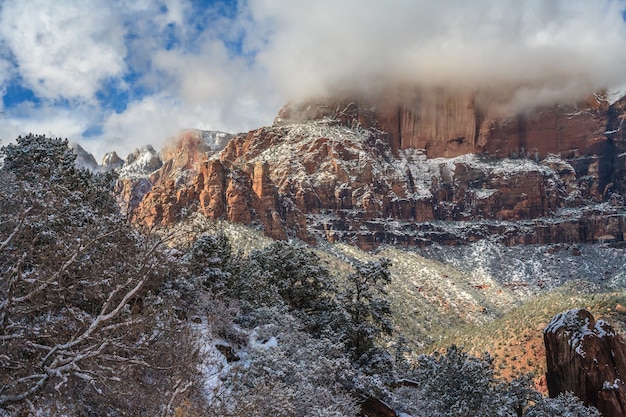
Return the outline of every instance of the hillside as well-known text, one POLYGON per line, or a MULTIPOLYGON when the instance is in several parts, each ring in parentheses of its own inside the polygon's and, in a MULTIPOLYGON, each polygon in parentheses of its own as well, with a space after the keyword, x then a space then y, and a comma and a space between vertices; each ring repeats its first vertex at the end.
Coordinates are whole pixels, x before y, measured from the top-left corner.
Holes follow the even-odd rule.
MULTIPOLYGON (((484 240, 473 244, 458 246, 433 245, 423 249, 409 249, 385 246, 371 254, 351 245, 326 243, 318 246, 316 252, 331 271, 342 276, 349 274, 352 265, 385 257, 391 260, 391 283, 388 288, 396 333, 390 344, 400 335, 409 340, 413 355, 431 352, 456 344, 476 355, 488 352, 493 356, 495 368, 500 375, 509 378, 532 372, 539 388, 545 391, 545 365, 542 332, 552 317, 559 312, 575 308, 586 308, 596 317, 605 319, 622 332, 626 330, 626 265, 623 260, 626 255, 626 249, 605 244, 586 244, 569 247, 565 245, 544 245, 508 246, 484 240)), ((200 216, 192 216, 189 221, 181 223, 175 230, 194 230, 223 231, 235 246, 247 252, 267 247, 271 242, 258 231, 242 225, 207 220, 200 216)))

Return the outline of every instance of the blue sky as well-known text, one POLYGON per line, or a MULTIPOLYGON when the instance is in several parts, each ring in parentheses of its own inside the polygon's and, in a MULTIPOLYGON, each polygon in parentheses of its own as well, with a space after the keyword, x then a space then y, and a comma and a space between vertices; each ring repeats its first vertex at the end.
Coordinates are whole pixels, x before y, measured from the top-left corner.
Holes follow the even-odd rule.
POLYGON ((530 0, 423 1, 417 0, 252 0, 240 1, 140 0, 3 0, 0 4, 0 104, 5 115, 0 124, 0 140, 5 143, 20 134, 31 132, 70 138, 101 157, 104 152, 116 149, 122 156, 145 143, 159 145, 185 127, 240 132, 269 124, 285 101, 345 91, 387 91, 389 85, 450 86, 471 91, 488 89, 502 96, 503 103, 522 106, 572 98, 598 88, 623 86, 626 63, 624 1, 530 0))

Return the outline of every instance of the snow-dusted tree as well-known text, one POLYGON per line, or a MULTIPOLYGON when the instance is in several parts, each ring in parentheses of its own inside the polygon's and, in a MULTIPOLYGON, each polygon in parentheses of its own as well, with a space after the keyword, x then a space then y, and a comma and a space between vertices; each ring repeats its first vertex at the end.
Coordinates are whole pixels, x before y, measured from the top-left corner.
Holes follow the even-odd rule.
POLYGON ((398 381, 398 388, 394 389, 392 401, 397 409, 416 416, 443 417, 487 416, 510 417, 600 417, 598 411, 592 407, 587 407, 577 398, 570 393, 563 394, 554 399, 542 397, 540 393, 534 389, 531 376, 525 375, 511 381, 502 381, 495 377, 491 359, 487 354, 480 358, 469 355, 462 349, 452 345, 444 354, 420 355, 416 367, 409 378, 398 381))
POLYGON ((204 284, 208 286, 217 280, 218 281, 225 279, 224 275, 231 267, 231 262, 233 258, 232 247, 228 238, 222 231, 214 235, 206 234, 201 235, 193 244, 186 258, 188 265, 191 274, 204 278, 204 284))
POLYGON ((347 388, 354 377, 350 361, 342 345, 327 339, 314 338, 307 332, 301 331, 299 320, 287 314, 275 318, 275 323, 256 327, 251 335, 251 344, 240 362, 236 363, 224 380, 224 384, 213 393, 213 402, 210 408, 210 415, 221 416, 235 416, 252 415, 261 417, 266 416, 305 417, 312 416, 329 417, 356 416, 358 409, 356 401, 347 388))
MULTIPOLYGON (((323 265, 319 257, 308 247, 290 242, 276 242, 239 260, 240 266, 226 268, 219 262, 223 257, 219 248, 228 246, 207 235, 194 244, 187 258, 189 271, 198 276, 210 276, 219 278, 204 280, 210 291, 216 291, 233 299, 242 308, 235 321, 244 329, 251 330, 288 327, 298 329, 294 334, 283 333, 276 337, 279 346, 271 349, 253 348, 254 366, 249 368, 249 358, 244 358, 240 365, 234 367, 236 374, 227 376, 229 387, 214 398, 224 398, 217 407, 219 415, 239 415, 247 413, 257 415, 344 415, 331 412, 336 403, 323 412, 324 397, 345 398, 347 388, 362 400, 364 395, 377 395, 386 390, 386 384, 392 380, 387 374, 393 374, 393 359, 387 351, 376 347, 376 340, 381 333, 390 333, 391 327, 389 303, 385 299, 385 286, 390 281, 387 260, 356 265, 354 273, 341 282, 323 265), (340 355, 342 369, 351 371, 351 376, 340 383, 334 378, 323 383, 316 381, 315 361, 325 363, 331 344, 333 355, 340 355), (284 317, 294 317, 289 327, 282 324, 284 317), (299 340, 298 349, 290 344, 289 340, 299 340), (283 379, 282 369, 290 369, 283 379), (233 272, 222 276, 225 268, 233 272), (336 391, 341 388, 343 393, 338 397, 336 391)), ((333 375, 327 368, 323 374, 327 377, 333 375)), ((349 396, 350 410, 354 405, 354 400, 349 396)))
POLYGON ((495 390, 496 393, 500 393, 498 398, 495 401, 497 409, 504 410, 512 409, 517 417, 522 417, 530 404, 541 400, 542 396, 534 387, 533 374, 525 374, 507 382, 500 381, 495 390))
POLYGON ((287 305, 294 309, 305 310, 314 307, 315 302, 319 300, 329 288, 329 271, 321 265, 319 257, 309 249, 289 242, 277 241, 265 248, 251 253, 249 257, 250 268, 253 273, 262 274, 262 279, 265 283, 274 288, 287 305))
POLYGON ((347 347, 352 351, 354 359, 358 359, 375 347, 376 339, 382 334, 392 334, 392 328, 390 303, 386 298, 386 286, 392 281, 389 271, 390 261, 384 257, 381 260, 355 265, 355 271, 348 276, 344 287, 337 298, 339 302, 349 315, 349 321, 345 325, 345 332, 347 347))
POLYGON ((494 375, 491 358, 487 355, 479 358, 470 355, 456 346, 451 346, 444 354, 420 355, 411 379, 403 382, 404 387, 397 392, 397 401, 400 408, 419 415, 420 410, 428 409, 428 415, 437 417, 488 416, 520 417, 530 401, 537 401, 540 397, 539 393, 532 389, 532 379, 526 376, 507 383, 499 380, 494 375))
POLYGON ((318 335, 329 330, 337 320, 335 315, 345 315, 343 310, 338 306, 334 297, 336 292, 333 278, 329 272, 322 264, 320 259, 311 249, 294 243, 278 241, 261 250, 253 251, 244 263, 240 274, 231 286, 231 296, 240 298, 246 302, 251 310, 261 307, 274 307, 298 316, 303 322, 310 333, 318 335))
POLYGON ((233 272, 237 273, 239 261, 232 251, 232 247, 228 238, 222 231, 216 234, 203 234, 191 245, 183 259, 187 272, 187 277, 182 276, 172 282, 182 294, 184 304, 195 304, 199 295, 210 290, 213 294, 220 295, 228 292, 228 288, 232 286, 233 272))
POLYGON ((113 177, 106 175, 96 175, 74 167, 75 156, 65 140, 29 135, 1 149, 3 162, 0 168, 0 409, 40 408, 52 414, 62 414, 64 405, 72 408, 71 414, 154 414, 160 411, 161 400, 177 378, 183 381, 176 387, 186 386, 185 378, 193 373, 185 362, 178 362, 172 349, 178 347, 176 354, 186 355, 187 339, 159 293, 159 288, 174 268, 166 253, 160 249, 162 242, 139 234, 120 217, 111 190, 113 177), (169 332, 178 332, 174 339, 169 332))
POLYGON ((480 358, 473 357, 455 346, 451 346, 445 354, 421 355, 418 359, 418 365, 413 375, 423 395, 423 399, 433 416, 489 416, 491 409, 490 398, 494 381, 492 362, 491 358, 487 356, 480 358))
POLYGON ((560 394, 557 398, 541 398, 534 406, 530 407, 524 415, 526 417, 601 417, 600 413, 596 408, 585 406, 579 399, 570 392, 560 394))

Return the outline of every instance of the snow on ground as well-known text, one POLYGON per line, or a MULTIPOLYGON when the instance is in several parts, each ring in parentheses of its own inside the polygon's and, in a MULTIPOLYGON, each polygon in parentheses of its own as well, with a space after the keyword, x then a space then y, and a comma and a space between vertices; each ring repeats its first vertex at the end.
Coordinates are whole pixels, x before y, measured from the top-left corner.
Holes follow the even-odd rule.
POLYGON ((558 287, 571 280, 585 280, 609 288, 614 288, 623 284, 626 277, 626 267, 623 260, 626 254, 626 250, 598 244, 560 245, 529 245, 508 247, 485 239, 471 244, 455 246, 432 245, 416 251, 423 256, 434 259, 464 271, 470 275, 488 277, 502 285, 528 295, 558 287))
MULTIPOLYGON (((230 371, 230 366, 224 356, 216 347, 221 341, 216 339, 210 334, 208 325, 203 319, 201 322, 192 324, 192 329, 197 336, 200 353, 203 359, 200 366, 200 370, 204 378, 204 385, 205 395, 210 399, 214 393, 218 392, 221 386, 221 377, 230 371)), ((222 344, 227 345, 224 341, 222 344)))

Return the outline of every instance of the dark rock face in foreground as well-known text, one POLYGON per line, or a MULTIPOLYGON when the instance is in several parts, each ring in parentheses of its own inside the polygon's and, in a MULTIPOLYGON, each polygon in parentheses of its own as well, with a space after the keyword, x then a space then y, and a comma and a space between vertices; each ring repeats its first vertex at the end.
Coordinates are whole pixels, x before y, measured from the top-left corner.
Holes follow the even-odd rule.
POLYGON ((544 331, 544 339, 547 361, 547 384, 550 397, 556 397, 560 393, 571 391, 587 405, 593 405, 606 417, 626 416, 626 345, 622 337, 614 331, 611 325, 601 320, 596 321, 588 311, 583 309, 577 309, 560 313, 553 318, 544 331))
POLYGON ((398 414, 385 403, 373 397, 371 397, 364 401, 361 405, 361 410, 359 416, 364 417, 398 417, 398 414))

